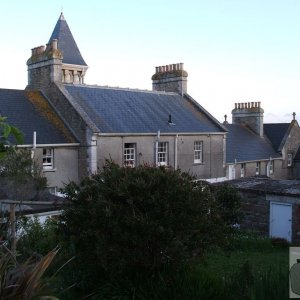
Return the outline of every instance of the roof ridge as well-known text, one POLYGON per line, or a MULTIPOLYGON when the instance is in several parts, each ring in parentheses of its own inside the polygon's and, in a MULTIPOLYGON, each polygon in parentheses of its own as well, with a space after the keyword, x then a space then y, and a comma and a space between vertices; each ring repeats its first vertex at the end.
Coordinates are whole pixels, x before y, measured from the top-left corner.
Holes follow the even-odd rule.
MULTIPOLYGON (((179 95, 180 97, 180 94, 173 92, 159 91, 143 89, 135 88, 131 88, 127 87, 125 88, 116 86, 100 85, 94 84, 96 85, 82 84, 76 84, 75 86, 90 88, 95 88, 108 89, 115 90, 128 91, 132 91, 150 93, 160 94, 175 95, 179 95)), ((74 86, 73 84, 63 84, 65 85, 74 86)))

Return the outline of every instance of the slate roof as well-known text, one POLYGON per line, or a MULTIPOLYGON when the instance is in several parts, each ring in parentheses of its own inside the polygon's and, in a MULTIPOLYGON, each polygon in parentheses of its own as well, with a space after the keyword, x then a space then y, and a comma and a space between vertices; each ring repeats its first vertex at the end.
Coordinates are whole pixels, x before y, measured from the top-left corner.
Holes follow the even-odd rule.
POLYGON ((87 65, 82 57, 78 47, 75 41, 68 25, 63 15, 63 13, 62 12, 57 22, 53 32, 49 40, 49 44, 53 39, 58 39, 58 49, 62 52, 63 56, 63 63, 68 64, 80 65, 87 66, 87 65))
POLYGON ((290 125, 290 123, 271 123, 269 124, 264 124, 264 132, 272 144, 275 150, 281 151, 280 146, 288 129, 290 125))
POLYGON ((227 137, 226 148, 226 163, 234 163, 236 158, 237 162, 255 161, 272 158, 276 158, 281 156, 273 149, 271 144, 265 137, 261 137, 243 125, 233 124, 224 125, 228 131, 227 137))
MULTIPOLYGON (((300 180, 277 180, 271 179, 267 177, 263 177, 255 176, 256 177, 241 178, 228 181, 224 183, 230 185, 236 188, 241 191, 244 191, 265 194, 273 194, 289 196, 296 197, 300 196, 300 180)), ((215 185, 225 184, 223 183, 219 183, 215 185)))
MULTIPOLYGON (((41 113, 29 100, 24 90, 0 89, 0 115, 7 117, 7 121, 8 123, 17 127, 23 132, 25 141, 24 144, 33 144, 33 132, 36 131, 37 135, 37 144, 53 144, 68 143, 68 139, 63 133, 60 128, 58 128, 49 120, 44 116, 41 113)), ((40 97, 43 97, 38 91, 40 97)))
POLYGON ((89 117, 101 133, 157 133, 159 129, 163 133, 177 133, 184 132, 188 133, 203 132, 226 132, 220 123, 216 121, 198 105, 176 93, 171 93, 151 91, 146 91, 83 85, 70 85, 66 84, 64 87, 76 103, 89 117), (174 125, 170 125, 168 122, 170 114, 174 125))

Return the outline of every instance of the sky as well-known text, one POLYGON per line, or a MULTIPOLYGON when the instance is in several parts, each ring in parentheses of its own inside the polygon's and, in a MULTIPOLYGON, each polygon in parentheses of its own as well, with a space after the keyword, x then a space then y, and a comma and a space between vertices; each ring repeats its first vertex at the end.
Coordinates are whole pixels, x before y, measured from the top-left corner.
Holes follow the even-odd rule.
POLYGON ((127 0, 88 0, 84 1, 68 0, 25 0, 0 0, 0 16, 1 38, 0 49, 1 57, 0 88, 23 89, 27 86, 27 69, 26 62, 33 48, 47 43, 62 11, 84 59, 89 66, 84 83, 127 88, 152 89, 151 77, 155 71, 155 67, 176 63, 184 63, 184 68, 188 73, 188 93, 218 120, 223 123, 225 113, 231 122, 231 112, 235 103, 259 101, 264 110, 264 123, 287 122, 292 121, 292 113, 296 112, 296 120, 300 120, 300 0, 127 0))

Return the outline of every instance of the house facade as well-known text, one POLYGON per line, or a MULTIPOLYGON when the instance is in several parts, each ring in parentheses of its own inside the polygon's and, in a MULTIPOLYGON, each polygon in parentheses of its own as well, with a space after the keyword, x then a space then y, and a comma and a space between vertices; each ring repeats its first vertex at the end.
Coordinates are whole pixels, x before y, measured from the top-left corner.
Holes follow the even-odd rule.
POLYGON ((25 132, 25 147, 30 148, 35 159, 39 161, 52 189, 56 190, 70 181, 76 181, 98 171, 108 158, 123 166, 134 167, 143 164, 169 167, 189 172, 197 179, 216 181, 256 175, 266 175, 272 178, 286 178, 299 176, 296 166, 300 135, 298 123, 294 120, 280 135, 271 135, 279 131, 274 124, 263 124, 263 111, 259 102, 237 103, 232 113, 234 122, 221 124, 188 94, 187 72, 182 63, 173 64, 156 67, 152 79, 152 90, 125 89, 85 84, 85 77, 88 67, 81 54, 63 14, 61 14, 46 46, 34 47, 27 62, 28 70, 28 84, 25 91, 12 90, 12 98, 18 99, 17 107, 27 106, 13 115, 11 107, 13 102, 6 101, 5 90, 0 90, 0 101, 2 101, 1 115, 8 116, 8 121, 25 132), (23 93, 23 97, 17 97, 18 93, 23 93), (36 120, 35 115, 43 121, 36 120))
POLYGON ((59 116, 52 108, 49 104, 45 96, 39 91, 30 92, 21 90, 5 89, 0 89, 0 115, 7 117, 7 122, 14 125, 22 131, 24 136, 24 144, 18 147, 27 148, 31 153, 32 158, 39 163, 44 174, 48 181, 49 188, 54 192, 63 186, 63 184, 72 181, 78 181, 78 156, 79 142, 59 116))
POLYGON ((226 176, 229 180, 237 178, 256 176, 266 176, 275 179, 291 179, 296 178, 297 174, 296 155, 300 145, 300 129, 294 114, 291 123, 276 123, 264 124, 263 119, 264 110, 262 108, 260 102, 247 102, 245 103, 236 103, 235 107, 232 111, 232 125, 225 121, 224 125, 228 131, 226 143, 226 176))
POLYGON ((182 64, 175 64, 157 67, 152 77, 153 87, 152 91, 115 88, 84 84, 84 78, 88 67, 83 59, 65 19, 62 13, 47 45, 34 48, 28 62, 28 83, 26 90, 29 94, 40 90, 45 96, 49 104, 59 116, 80 143, 78 150, 78 176, 81 178, 95 172, 102 167, 106 159, 112 159, 118 164, 130 167, 146 164, 170 167, 187 171, 194 175, 199 179, 213 179, 217 180, 225 178, 225 143, 226 129, 187 93, 187 79, 188 75, 182 64))

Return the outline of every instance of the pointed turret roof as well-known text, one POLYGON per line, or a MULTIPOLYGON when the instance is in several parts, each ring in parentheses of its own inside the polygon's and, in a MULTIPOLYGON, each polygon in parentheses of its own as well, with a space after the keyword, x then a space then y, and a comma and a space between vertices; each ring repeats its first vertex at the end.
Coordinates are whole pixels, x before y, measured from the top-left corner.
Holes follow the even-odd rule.
POLYGON ((80 65, 87 66, 87 65, 82 57, 80 52, 71 32, 67 23, 64 17, 63 13, 62 12, 58 20, 50 38, 49 43, 54 39, 58 39, 58 49, 62 52, 63 56, 63 63, 68 64, 80 65))

